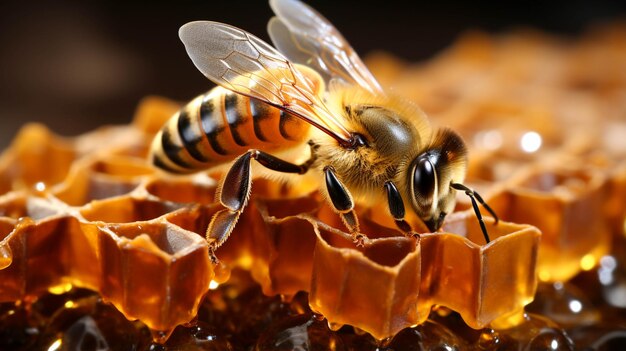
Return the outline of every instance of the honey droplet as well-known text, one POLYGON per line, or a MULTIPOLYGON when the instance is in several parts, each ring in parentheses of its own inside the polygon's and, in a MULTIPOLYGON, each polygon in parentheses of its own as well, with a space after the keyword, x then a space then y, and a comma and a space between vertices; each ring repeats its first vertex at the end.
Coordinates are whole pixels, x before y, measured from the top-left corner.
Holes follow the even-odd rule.
POLYGON ((0 246, 0 270, 5 268, 12 264, 13 257, 12 252, 8 244, 3 244, 1 245, 0 246))
POLYGON ((214 282, 218 284, 218 285, 228 281, 231 275, 231 270, 229 266, 222 261, 221 261, 217 263, 217 264, 214 268, 214 272, 215 274, 213 278, 212 283, 214 282))
MULTIPOLYGON (((517 349, 522 349, 531 351, 540 350, 550 350, 554 351, 569 350, 574 350, 574 346, 572 341, 567 334, 565 330, 560 329, 558 325, 549 319, 538 315, 527 313, 525 317, 525 322, 519 325, 509 329, 496 331, 500 346, 498 349, 512 349, 514 345, 518 345, 517 349)), ((485 342, 486 337, 480 340, 485 342)))
POLYGON ((339 331, 337 330, 341 329, 344 325, 345 324, 337 323, 328 322, 328 326, 330 330, 335 331, 339 331))
POLYGON ((534 302, 527 306, 526 310, 532 313, 540 314, 553 320, 562 326, 571 327, 578 325, 586 325, 596 323, 601 320, 600 312, 587 297, 584 291, 571 283, 559 284, 539 284, 534 302))
POLYGON ((527 349, 532 351, 537 350, 566 351, 573 350, 574 346, 572 342, 567 335, 559 330, 546 328, 541 330, 538 335, 533 338, 528 345, 527 349))

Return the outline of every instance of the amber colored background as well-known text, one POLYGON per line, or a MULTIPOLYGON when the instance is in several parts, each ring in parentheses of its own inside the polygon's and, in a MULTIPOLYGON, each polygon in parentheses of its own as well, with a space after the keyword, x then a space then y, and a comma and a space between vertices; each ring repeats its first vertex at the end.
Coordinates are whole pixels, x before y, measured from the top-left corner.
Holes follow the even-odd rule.
MULTIPOLYGON (((0 149, 8 144, 20 126, 29 121, 43 122, 61 135, 74 135, 106 123, 128 123, 138 100, 147 94, 157 94, 184 101, 213 86, 191 65, 177 36, 179 26, 191 20, 207 19, 225 22, 241 27, 266 39, 265 24, 272 14, 266 1, 227 0, 175 1, 19 1, 9 0, 0 2, 0 149)), ((484 1, 433 1, 421 4, 406 5, 396 1, 359 2, 319 1, 308 2, 333 21, 362 56, 375 49, 386 50, 413 61, 426 59, 447 46, 462 32, 474 28, 496 33, 518 27, 532 27, 554 33, 574 35, 595 23, 624 18, 626 1, 548 1, 543 4, 530 5, 523 1, 504 2, 494 5, 484 1)))

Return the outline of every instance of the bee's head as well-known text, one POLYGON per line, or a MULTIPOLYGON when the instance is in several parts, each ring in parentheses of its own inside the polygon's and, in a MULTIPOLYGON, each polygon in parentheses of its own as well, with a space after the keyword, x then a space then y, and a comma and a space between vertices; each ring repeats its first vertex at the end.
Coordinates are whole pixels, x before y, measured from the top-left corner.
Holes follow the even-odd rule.
POLYGON ((446 215, 454 209, 455 201, 455 192, 451 187, 452 182, 463 182, 467 166, 467 153, 465 145, 461 137, 450 129, 442 129, 437 131, 431 143, 411 161, 408 170, 407 188, 410 193, 410 202, 415 212, 424 222, 429 229, 433 232, 440 228, 446 215))

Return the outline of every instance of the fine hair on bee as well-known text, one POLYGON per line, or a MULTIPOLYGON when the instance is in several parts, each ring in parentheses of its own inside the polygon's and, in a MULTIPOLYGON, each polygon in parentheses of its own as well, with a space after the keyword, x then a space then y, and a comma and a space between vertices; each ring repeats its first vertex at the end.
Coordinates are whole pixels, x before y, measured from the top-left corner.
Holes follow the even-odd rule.
POLYGON ((229 164, 215 197, 225 207, 214 214, 206 233, 212 260, 217 261, 214 252, 230 235, 249 199, 254 162, 270 172, 299 175, 319 184, 319 189, 360 246, 369 240, 361 231, 354 203, 366 205, 386 203, 389 214, 399 229, 407 235, 417 235, 408 218, 417 218, 433 233, 440 228, 446 216, 454 210, 456 191, 462 191, 469 197, 487 243, 490 239, 477 203, 481 203, 498 222, 497 216, 480 195, 463 184, 467 166, 467 149, 461 137, 449 128, 434 129, 423 112, 411 102, 384 91, 349 44, 331 23, 309 6, 297 0, 269 0, 275 15, 268 23, 268 31, 275 48, 242 29, 221 23, 208 21, 189 22, 180 28, 179 35, 192 61, 201 72, 219 86, 192 100, 168 121, 154 139, 151 151, 152 162, 159 168, 174 173, 191 173, 229 164))

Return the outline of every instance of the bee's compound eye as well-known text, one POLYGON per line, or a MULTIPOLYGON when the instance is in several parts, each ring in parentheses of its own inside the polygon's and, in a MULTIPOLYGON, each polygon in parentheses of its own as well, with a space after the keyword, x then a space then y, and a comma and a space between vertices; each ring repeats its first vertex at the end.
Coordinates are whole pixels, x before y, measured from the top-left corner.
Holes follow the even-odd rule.
POLYGON ((436 182, 435 177, 435 171, 433 165, 428 158, 421 158, 417 160, 413 176, 413 187, 416 197, 420 198, 418 197, 429 199, 433 196, 435 189, 436 182))

